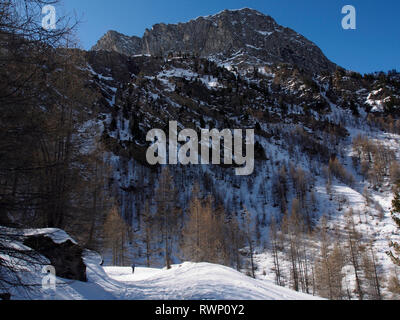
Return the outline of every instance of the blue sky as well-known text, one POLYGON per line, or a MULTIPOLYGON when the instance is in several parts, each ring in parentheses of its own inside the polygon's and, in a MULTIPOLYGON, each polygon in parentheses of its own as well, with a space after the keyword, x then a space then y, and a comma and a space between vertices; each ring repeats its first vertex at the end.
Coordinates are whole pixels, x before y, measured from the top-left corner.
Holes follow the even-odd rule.
POLYGON ((265 14, 271 15, 279 24, 289 27, 300 33, 318 45, 330 60, 346 68, 364 73, 382 70, 400 69, 400 1, 394 0, 277 0, 167 0, 63 0, 63 7, 58 8, 59 12, 76 13, 81 19, 78 34, 83 48, 88 49, 106 32, 112 29, 128 35, 142 36, 146 28, 150 28, 153 24, 161 22, 168 23, 184 22, 197 17, 216 13, 225 9, 236 9, 247 7, 255 9, 265 14), (343 6, 350 4, 357 9, 357 30, 343 30, 341 26, 342 15, 341 10, 343 6))

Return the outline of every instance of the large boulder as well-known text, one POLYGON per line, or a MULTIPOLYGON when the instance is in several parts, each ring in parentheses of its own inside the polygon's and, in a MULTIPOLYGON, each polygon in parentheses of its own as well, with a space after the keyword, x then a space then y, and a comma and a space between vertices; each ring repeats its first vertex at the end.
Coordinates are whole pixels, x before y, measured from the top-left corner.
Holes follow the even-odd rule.
POLYGON ((24 241, 24 245, 25 245, 33 249, 45 257, 50 260, 51 265, 55 268, 57 277, 73 280, 87 282, 86 273, 86 266, 83 261, 82 257, 83 249, 78 245, 69 239, 60 243, 55 242, 52 238, 43 234, 41 235, 36 235, 28 236, 24 241))

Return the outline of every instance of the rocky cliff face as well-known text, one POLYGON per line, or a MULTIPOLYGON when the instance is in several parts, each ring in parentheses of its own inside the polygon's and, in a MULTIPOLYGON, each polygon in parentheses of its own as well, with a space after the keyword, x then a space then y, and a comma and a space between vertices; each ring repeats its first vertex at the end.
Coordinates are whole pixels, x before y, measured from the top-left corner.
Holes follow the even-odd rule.
POLYGON ((141 38, 133 36, 132 38, 112 30, 110 30, 102 37, 92 49, 94 51, 106 50, 107 51, 114 51, 129 56, 138 53, 142 52, 142 42, 141 38))
POLYGON ((327 59, 320 49, 313 43, 291 29, 283 27, 277 24, 274 19, 254 10, 248 8, 239 10, 226 10, 215 15, 197 18, 186 23, 172 24, 155 24, 151 30, 146 30, 142 38, 126 36, 111 30, 99 40, 92 50, 115 51, 130 56, 141 54, 147 54, 161 56, 165 56, 172 52, 188 53, 211 59, 221 63, 229 62, 243 69, 255 65, 260 66, 268 64, 284 63, 294 65, 301 69, 316 73, 335 70, 336 65, 327 59))

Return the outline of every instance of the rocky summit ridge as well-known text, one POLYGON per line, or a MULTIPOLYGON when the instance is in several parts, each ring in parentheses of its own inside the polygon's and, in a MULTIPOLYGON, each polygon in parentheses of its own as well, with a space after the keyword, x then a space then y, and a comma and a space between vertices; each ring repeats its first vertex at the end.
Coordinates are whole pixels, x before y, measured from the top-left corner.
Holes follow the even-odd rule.
POLYGON ((130 37, 115 31, 108 31, 91 50, 96 51, 114 51, 129 56, 141 55, 166 56, 172 53, 190 54, 213 60, 220 63, 227 63, 242 68, 256 67, 268 64, 289 64, 313 73, 320 73, 326 71, 331 72, 336 69, 336 65, 330 61, 316 45, 312 42, 293 30, 280 25, 271 17, 249 8, 237 10, 225 10, 215 15, 200 17, 185 23, 171 24, 158 23, 146 30, 142 38, 135 36, 130 37))

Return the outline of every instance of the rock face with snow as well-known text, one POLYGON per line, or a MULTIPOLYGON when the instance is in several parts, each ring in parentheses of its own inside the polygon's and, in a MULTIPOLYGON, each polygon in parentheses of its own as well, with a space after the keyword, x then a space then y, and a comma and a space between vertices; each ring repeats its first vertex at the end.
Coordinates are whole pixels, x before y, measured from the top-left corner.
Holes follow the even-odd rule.
POLYGON ((57 275, 62 278, 86 282, 86 266, 83 261, 82 257, 83 249, 70 238, 65 238, 64 241, 57 240, 57 238, 51 237, 46 234, 35 234, 27 236, 23 243, 28 247, 33 249, 40 254, 49 259, 51 265, 55 268, 57 275))
MULTIPOLYGON (((71 281, 82 283, 87 281, 86 271, 87 267, 85 263, 86 253, 81 246, 63 230, 54 228, 34 229, 27 229, 13 228, 0 226, 0 245, 1 249, 0 260, 0 299, 51 299, 47 291, 42 285, 44 275, 43 268, 50 265, 55 268, 56 275, 57 279, 56 284, 63 283, 61 291, 61 297, 66 294, 65 289, 68 285, 64 281, 71 283, 71 281)), ((96 253, 91 254, 98 260, 101 259, 96 253)), ((96 261, 93 257, 92 264, 96 261)))
POLYGON ((248 8, 239 10, 225 10, 218 14, 210 16, 197 18, 186 23, 172 24, 167 25, 162 23, 154 25, 151 30, 146 30, 142 38, 134 37, 128 37, 114 31, 110 31, 99 40, 92 50, 99 50, 114 51, 131 56, 139 54, 145 54, 165 56, 172 52, 178 52, 194 54, 220 61, 235 60, 246 61, 243 66, 258 65, 269 63, 286 63, 312 72, 335 71, 336 65, 327 59, 320 49, 313 43, 291 29, 283 27, 277 24, 274 19, 254 10, 248 8))
POLYGON ((118 52, 125 55, 131 55, 136 52, 138 53, 142 51, 142 42, 141 38, 135 36, 131 37, 126 36, 116 31, 110 30, 104 35, 92 49, 92 50, 97 51, 101 50, 114 51, 118 52))

